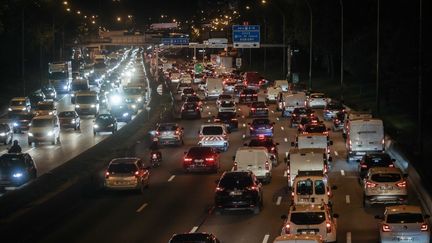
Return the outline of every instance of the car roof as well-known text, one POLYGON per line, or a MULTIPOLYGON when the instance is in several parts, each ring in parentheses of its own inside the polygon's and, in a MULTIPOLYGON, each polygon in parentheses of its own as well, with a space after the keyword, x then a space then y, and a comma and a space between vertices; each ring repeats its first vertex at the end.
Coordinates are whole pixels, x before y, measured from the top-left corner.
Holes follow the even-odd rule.
POLYGON ((386 207, 386 211, 385 209, 386 214, 390 214, 405 213, 418 213, 422 214, 422 211, 420 207, 419 206, 411 205, 398 205, 394 206, 390 206, 386 207))
POLYGON ((40 101, 36 104, 40 105, 38 104, 45 105, 43 104, 50 105, 56 103, 53 101, 40 101))
POLYGON ((258 151, 262 151, 266 153, 268 152, 268 149, 266 147, 262 146, 251 147, 247 146, 244 146, 239 148, 238 147, 237 152, 240 151, 253 152, 258 151))
POLYGON ((289 210, 290 214, 292 212, 321 212, 325 211, 325 204, 304 204, 302 205, 296 205, 290 206, 289 210))
POLYGON ((176 123, 160 123, 158 124, 159 128, 161 126, 178 126, 178 124, 176 123))
POLYGON ((289 154, 300 153, 324 153, 325 151, 325 149, 323 148, 304 148, 298 149, 300 148, 292 148, 290 149, 289 150, 289 154))
POLYGON ((395 167, 373 167, 369 169, 369 173, 375 174, 378 173, 402 173, 402 172, 399 168, 395 167))
POLYGON ((205 124, 201 125, 201 128, 208 127, 225 127, 225 126, 224 124, 214 123, 208 123, 210 124, 205 124))
POLYGON ((110 164, 134 164, 141 159, 137 158, 138 157, 124 157, 122 158, 115 158, 110 161, 110 164))

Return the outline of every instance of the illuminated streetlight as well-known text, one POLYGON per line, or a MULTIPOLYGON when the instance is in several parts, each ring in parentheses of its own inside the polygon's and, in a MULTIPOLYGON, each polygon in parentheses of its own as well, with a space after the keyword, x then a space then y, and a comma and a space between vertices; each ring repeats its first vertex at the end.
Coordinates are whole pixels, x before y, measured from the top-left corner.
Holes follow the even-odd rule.
POLYGON ((66 1, 63 2, 64 5, 68 5, 68 2, 66 1))
POLYGON ((246 10, 250 10, 250 6, 246 6, 246 8, 245 6, 246 10))
POLYGON ((78 10, 77 13, 79 16, 81 13, 81 11, 78 10))
POLYGON ((72 10, 69 8, 67 8, 66 11, 70 12, 72 10))
POLYGON ((120 22, 121 21, 121 17, 117 17, 117 21, 120 22))

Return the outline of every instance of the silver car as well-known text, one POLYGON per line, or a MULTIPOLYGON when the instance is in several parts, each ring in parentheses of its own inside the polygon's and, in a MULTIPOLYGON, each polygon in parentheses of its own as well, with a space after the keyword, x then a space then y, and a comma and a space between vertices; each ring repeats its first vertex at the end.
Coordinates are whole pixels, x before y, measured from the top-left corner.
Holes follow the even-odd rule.
POLYGON ((373 204, 403 204, 407 202, 407 197, 408 193, 407 186, 407 181, 406 177, 399 168, 393 167, 374 167, 370 168, 366 176, 363 181, 364 191, 364 205, 365 207, 369 206, 373 204))
POLYGON ((430 215, 423 215, 420 207, 416 206, 400 205, 396 206, 386 207, 383 217, 379 216, 375 216, 375 218, 383 220, 379 223, 380 237, 380 242, 384 243, 391 242, 397 242, 401 243, 405 242, 428 243, 430 242, 430 233, 429 226, 426 220, 430 215))
POLYGON ((178 145, 182 145, 184 144, 183 137, 183 128, 181 128, 178 124, 174 123, 162 123, 160 124, 159 124, 154 132, 154 140, 156 140, 157 141, 159 145, 168 145, 173 144, 178 145))
POLYGON ((140 158, 129 157, 127 158, 118 158, 111 160, 105 173, 105 178, 104 182, 105 188, 113 190, 139 190, 141 191, 149 185, 149 177, 150 173, 147 167, 146 168, 140 158))

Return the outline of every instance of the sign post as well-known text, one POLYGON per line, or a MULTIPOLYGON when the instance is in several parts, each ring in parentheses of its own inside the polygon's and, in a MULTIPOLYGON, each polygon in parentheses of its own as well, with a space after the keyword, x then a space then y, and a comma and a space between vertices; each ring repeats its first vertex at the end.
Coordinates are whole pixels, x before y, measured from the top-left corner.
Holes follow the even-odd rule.
POLYGON ((233 47, 238 48, 259 48, 260 46, 260 26, 258 25, 233 25, 232 27, 232 31, 233 47))

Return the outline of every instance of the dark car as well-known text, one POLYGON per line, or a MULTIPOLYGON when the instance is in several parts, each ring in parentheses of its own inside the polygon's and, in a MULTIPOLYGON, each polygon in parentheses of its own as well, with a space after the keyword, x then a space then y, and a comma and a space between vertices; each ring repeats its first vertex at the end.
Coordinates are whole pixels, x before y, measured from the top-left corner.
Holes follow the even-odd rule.
POLYGON ((370 153, 365 155, 364 155, 360 161, 358 168, 360 179, 364 179, 365 178, 367 174, 369 169, 373 167, 395 167, 395 159, 392 159, 388 154, 384 153, 370 153))
POLYGON ((324 107, 323 114, 324 120, 331 120, 337 116, 335 115, 339 112, 345 112, 345 108, 342 103, 336 102, 329 102, 331 103, 326 103, 328 104, 324 107))
POLYGON ((169 243, 220 243, 220 242, 213 234, 207 233, 185 233, 181 234, 177 234, 173 235, 171 239, 170 238, 169 243))
POLYGON ((44 85, 41 89, 41 90, 45 96, 46 99, 50 99, 55 100, 57 97, 57 93, 54 87, 55 86, 49 85, 44 85))
POLYGON ((69 111, 63 111, 58 114, 60 125, 61 128, 72 128, 75 130, 80 130, 80 118, 77 112, 73 110, 69 111))
POLYGON ((245 89, 248 88, 243 84, 236 84, 234 87, 234 93, 236 96, 240 96, 241 92, 245 89))
POLYGON ((183 161, 183 167, 186 172, 195 171, 209 171, 217 173, 220 166, 219 158, 219 154, 214 148, 210 147, 191 147, 185 154, 183 161))
POLYGON ((9 124, 4 123, 0 123, 0 143, 2 143, 5 145, 6 145, 11 143, 13 139, 13 131, 10 127, 9 124))
POLYGON ((333 131, 339 131, 343 129, 344 125, 345 115, 346 115, 345 111, 341 111, 336 114, 335 118, 333 118, 333 131))
POLYGON ((252 89, 251 89, 245 88, 247 89, 243 89, 240 93, 239 99, 239 103, 247 103, 254 102, 258 101, 258 92, 256 90, 252 89))
POLYGON ((201 117, 201 110, 199 105, 195 102, 187 102, 183 104, 181 110, 181 118, 184 119, 192 118, 193 119, 200 119, 201 117))
POLYGON ((248 123, 249 127, 250 135, 252 137, 273 137, 274 133, 274 127, 275 123, 266 118, 257 118, 252 121, 252 123, 248 123))
POLYGON ((20 132, 29 130, 29 125, 34 115, 31 113, 24 112, 22 113, 18 113, 10 114, 8 115, 10 120, 11 120, 13 127, 13 132, 16 133, 22 133, 20 132))
POLYGON ((253 102, 250 106, 249 116, 252 117, 268 117, 268 108, 265 102, 253 102))
POLYGON ((0 186, 8 187, 9 186, 19 186, 37 177, 37 169, 35 164, 31 156, 27 153, 8 153, 0 156, 0 186))
POLYGON ((202 100, 198 97, 199 96, 194 95, 186 97, 185 103, 186 102, 194 102, 198 104, 202 112, 202 104, 203 106, 202 100))
POLYGON ((272 161, 273 165, 277 165, 278 161, 278 150, 277 145, 278 147, 279 143, 275 143, 272 138, 254 138, 256 139, 251 139, 251 140, 247 146, 252 147, 263 147, 267 148, 269 154, 273 155, 274 157, 274 159, 272 161))
POLYGON ((38 102, 41 102, 46 100, 46 96, 45 95, 41 90, 39 90, 32 92, 28 97, 30 100, 31 106, 32 108, 36 108, 38 102))
POLYGON ((228 131, 230 132, 234 130, 238 129, 238 121, 236 112, 218 112, 217 116, 214 118, 214 122, 220 122, 226 124, 228 131))
POLYGON ((196 93, 194 89, 192 88, 186 88, 184 89, 183 90, 181 96, 182 100, 187 100, 185 99, 192 96, 196 96, 196 93))
POLYGON ((127 123, 131 121, 132 119, 132 115, 134 114, 134 110, 130 108, 129 108, 127 104, 123 104, 119 105, 112 105, 110 108, 110 112, 112 116, 116 118, 117 121, 121 122, 125 122, 127 123))
POLYGON ((315 133, 319 133, 327 135, 329 130, 323 122, 314 122, 313 118, 312 120, 313 121, 303 125, 300 124, 299 127, 299 132, 303 133, 304 134, 315 133))
POLYGON ((308 108, 300 107, 296 107, 298 108, 294 108, 294 109, 291 116, 291 127, 293 127, 299 124, 300 124, 300 122, 303 117, 307 117, 309 118, 314 116, 314 112, 312 109, 308 108))
POLYGON ((95 135, 99 132, 111 132, 113 135, 117 130, 117 121, 115 117, 110 114, 99 114, 98 116, 97 114, 95 121, 94 120, 93 131, 94 135, 95 135))
POLYGON ((229 172, 224 172, 218 182, 215 192, 215 212, 220 213, 225 210, 252 210, 255 214, 259 213, 263 204, 263 196, 262 185, 251 171, 231 171, 229 172))

